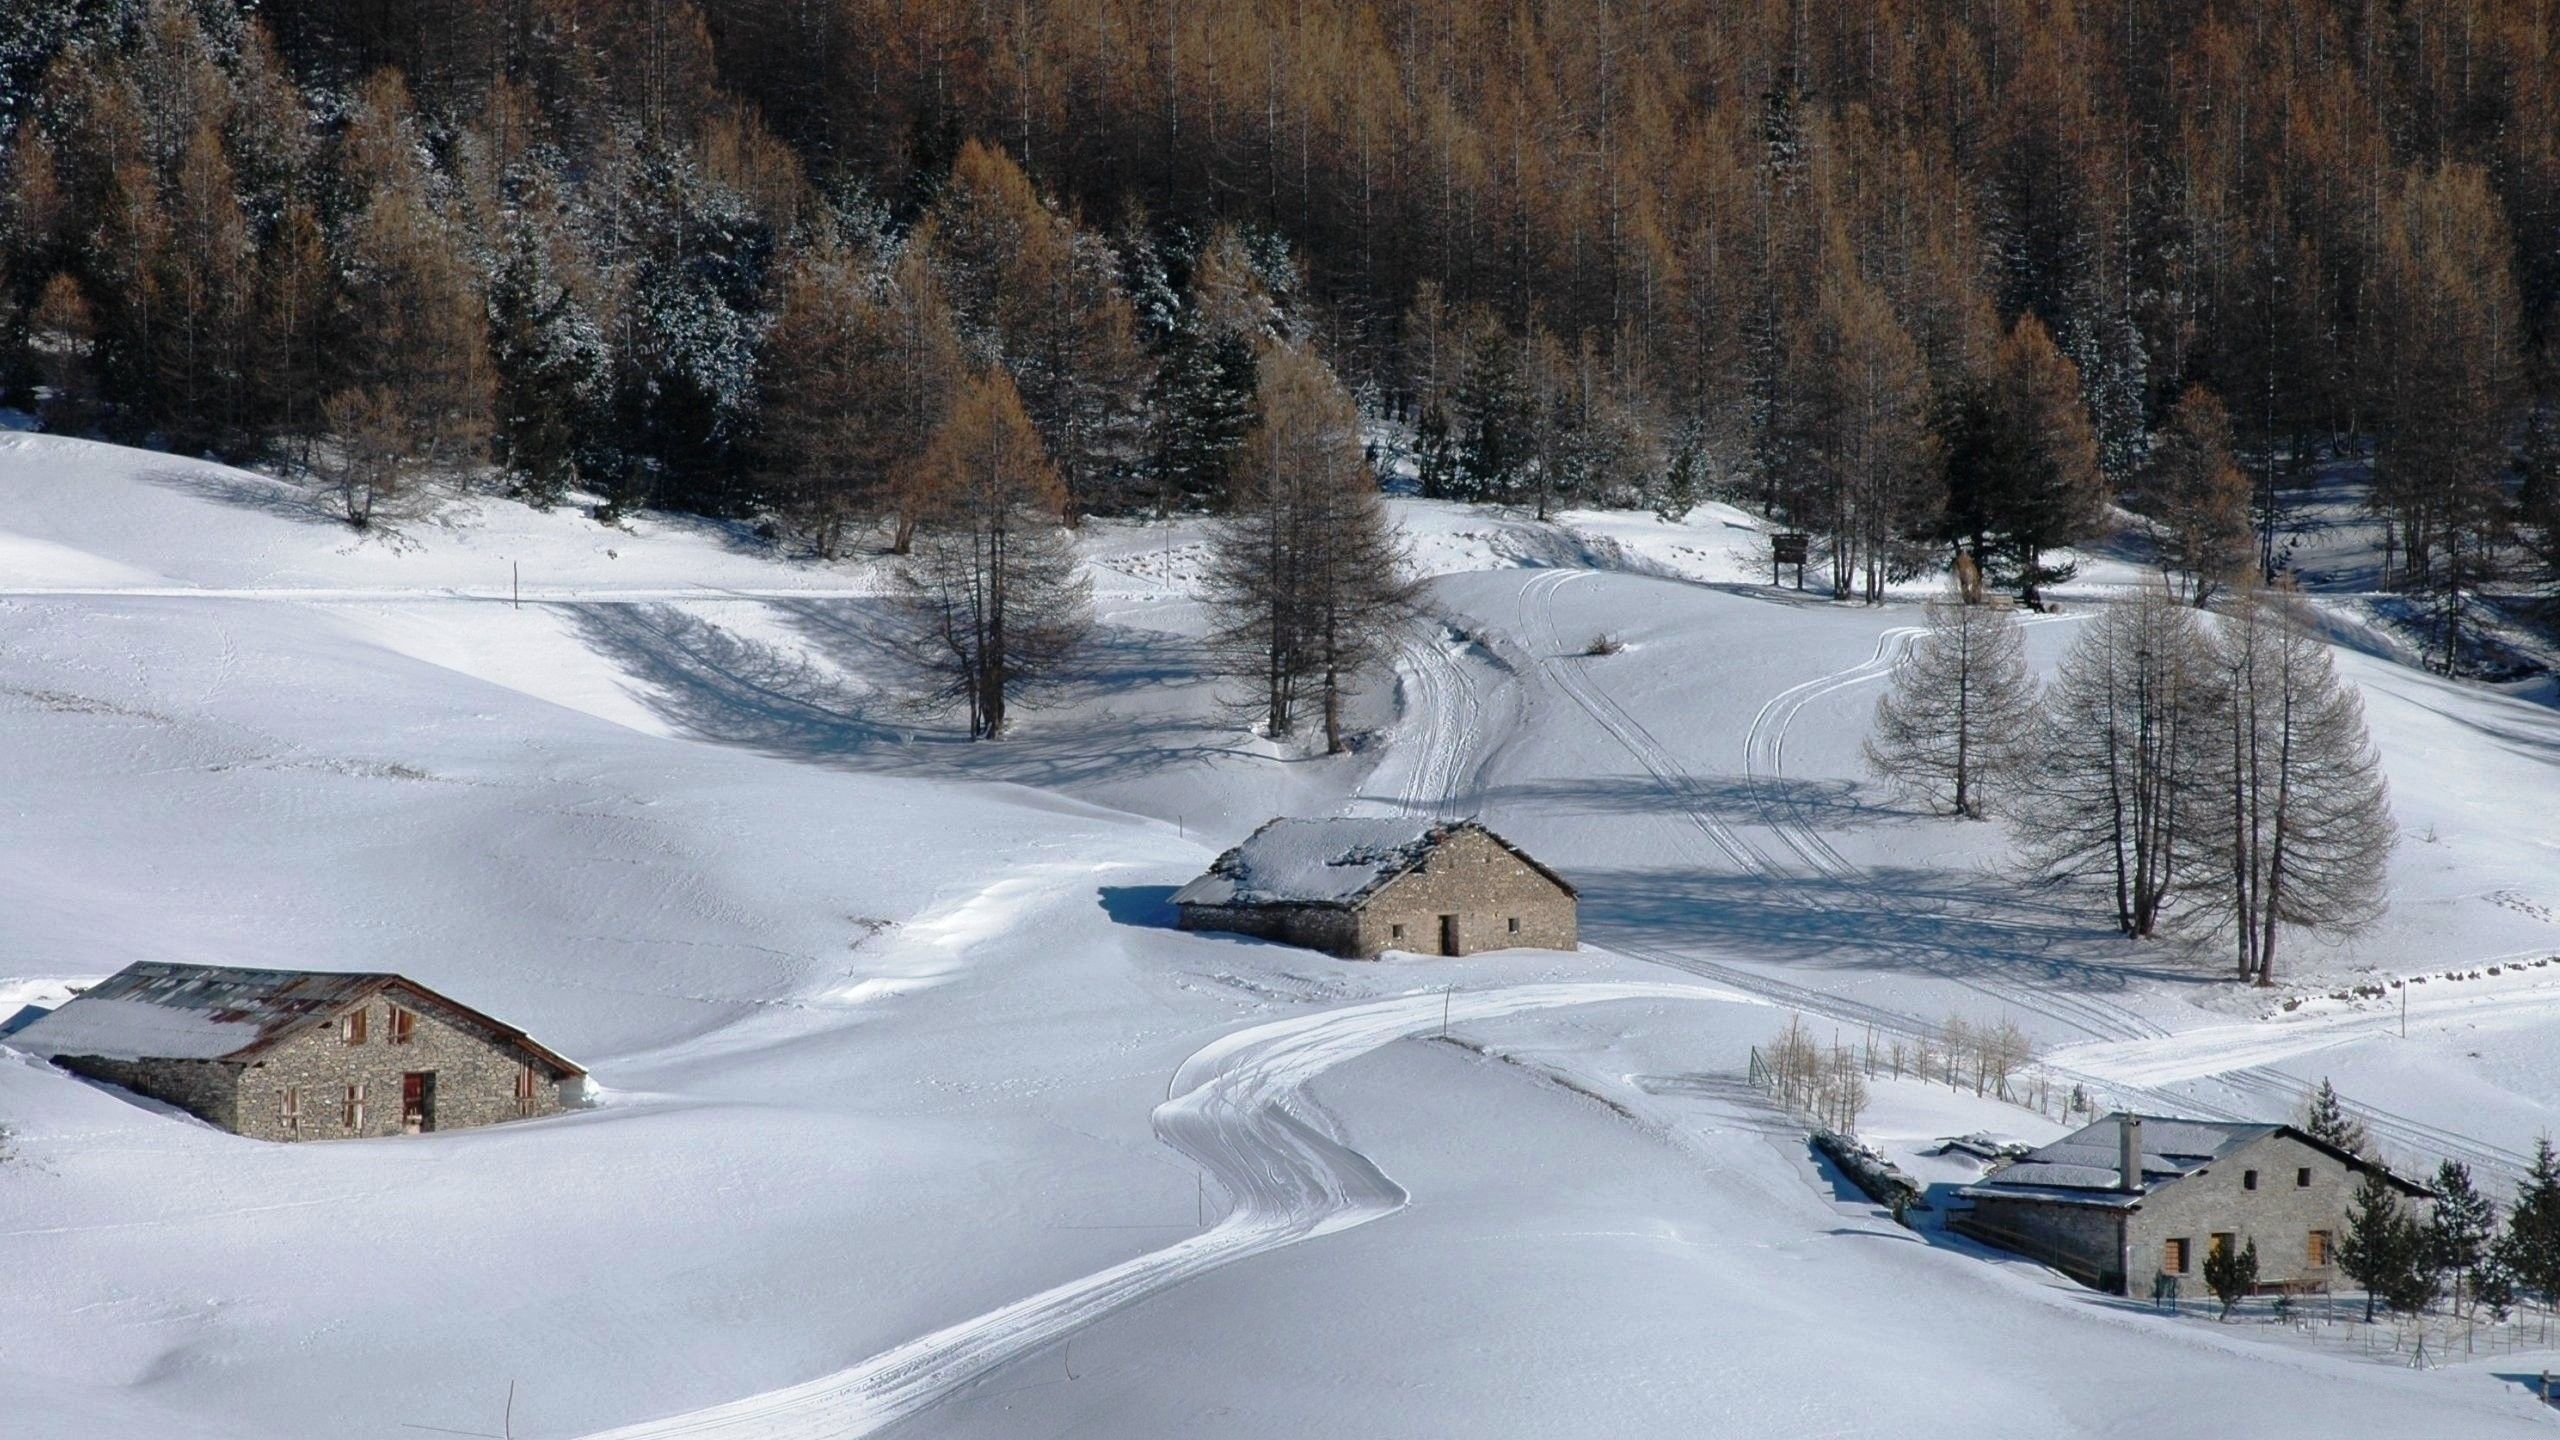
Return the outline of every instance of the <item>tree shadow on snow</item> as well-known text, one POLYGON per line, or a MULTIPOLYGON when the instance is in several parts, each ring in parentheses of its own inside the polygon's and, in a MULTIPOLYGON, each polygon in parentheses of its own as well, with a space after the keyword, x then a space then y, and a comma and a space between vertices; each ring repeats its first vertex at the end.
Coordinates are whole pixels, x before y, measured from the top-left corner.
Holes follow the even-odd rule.
POLYGON ((2057 898, 2004 877, 1933 869, 1889 868, 1861 871, 1857 889, 1823 877, 1718 874, 1688 869, 1577 870, 1585 934, 1598 943, 1672 949, 1703 944, 1800 968, 1901 973, 2102 996, 2122 994, 2137 981, 2207 982, 2211 977, 2184 965, 2185 952, 2174 946, 2125 957, 2126 942, 2057 898))
POLYGON ((304 524, 359 534, 344 519, 329 512, 316 492, 284 481, 206 464, 193 466, 161 465, 144 469, 139 476, 145 483, 212 503, 304 524))
POLYGON ((1649 775, 1629 773, 1527 782, 1490 788, 1482 795, 1482 808, 1496 812, 1515 808, 1547 814, 1702 816, 1712 821, 1766 826, 1773 815, 1832 834, 1892 821, 1928 818, 1920 812, 1884 803, 1877 789, 1850 780, 1706 775, 1674 789, 1649 775))
POLYGON ((1177 692, 1203 685, 1199 645, 1183 637, 1130 627, 1097 626, 1074 671, 1020 697, 1013 726, 999 742, 971 742, 951 707, 918 705, 909 698, 921 688, 919 662, 900 643, 895 601, 874 598, 762 601, 799 644, 779 644, 735 631, 675 604, 578 606, 571 617, 586 644, 640 684, 642 701, 673 727, 700 738, 798 761, 895 774, 953 775, 1059 790, 1211 755, 1245 753, 1215 706, 1177 692))

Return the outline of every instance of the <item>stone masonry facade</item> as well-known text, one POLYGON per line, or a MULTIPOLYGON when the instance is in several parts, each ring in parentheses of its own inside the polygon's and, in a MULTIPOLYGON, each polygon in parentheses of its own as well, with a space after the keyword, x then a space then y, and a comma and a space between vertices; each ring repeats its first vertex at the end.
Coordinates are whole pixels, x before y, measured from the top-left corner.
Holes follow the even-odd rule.
POLYGON ((2299 1283, 2344 1288, 2350 1283, 2335 1264, 2336 1241, 2346 1232, 2348 1208, 2362 1177, 2341 1160, 2285 1134, 2274 1134, 2231 1152, 2204 1170, 2149 1194, 2129 1219, 2127 1238, 2134 1293, 2149 1294, 2156 1277, 2168 1272, 2187 1294, 2204 1292, 2204 1261, 2217 1235, 2228 1235, 2233 1246, 2257 1245, 2261 1286, 2299 1283), (2164 1264, 2172 1237, 2188 1240, 2185 1270, 2171 1273, 2164 1264), (2327 1236, 2325 1263, 2313 1263, 2314 1231, 2327 1236))
POLYGON ((2186 1295, 2205 1294, 2204 1260, 2218 1241, 2239 1248, 2256 1243, 2260 1287, 2349 1288, 2352 1282, 2337 1265, 2336 1251, 2361 1174, 2336 1156, 2280 1132, 2254 1141, 2175 1181, 2157 1183, 2131 1208, 1977 1196, 1972 1213, 1955 1219, 1956 1228, 2042 1261, 2098 1288, 2149 1297, 2164 1276, 2186 1295), (2173 1252, 2172 1240, 2184 1240, 2183 1264, 2173 1252))
POLYGON ((1509 948, 1577 949, 1578 909, 1575 897, 1480 829, 1454 832, 1431 850, 1421 866, 1384 884, 1356 908, 1355 954, 1372 957, 1386 949, 1462 955, 1509 948), (1443 917, 1453 917, 1455 949, 1443 948, 1443 917))
POLYGON ((1373 958, 1386 950, 1463 955, 1510 948, 1578 949, 1578 901, 1573 891, 1476 825, 1449 828, 1433 842, 1420 863, 1351 901, 1281 900, 1228 904, 1189 902, 1179 905, 1179 925, 1186 930, 1242 933, 1350 958, 1373 958))
POLYGON ((281 1141, 392 1136, 410 1129, 404 1107, 407 1076, 423 1076, 421 1129, 450 1130, 556 1113, 563 1107, 561 1076, 544 1060, 520 1044, 425 999, 394 988, 381 991, 245 1061, 107 1060, 96 1057, 58 1056, 66 1067, 179 1106, 210 1123, 252 1138, 281 1141), (355 1011, 363 1013, 362 1041, 349 1044, 346 1018, 355 1011), (403 1040, 394 1010, 410 1016, 403 1040))

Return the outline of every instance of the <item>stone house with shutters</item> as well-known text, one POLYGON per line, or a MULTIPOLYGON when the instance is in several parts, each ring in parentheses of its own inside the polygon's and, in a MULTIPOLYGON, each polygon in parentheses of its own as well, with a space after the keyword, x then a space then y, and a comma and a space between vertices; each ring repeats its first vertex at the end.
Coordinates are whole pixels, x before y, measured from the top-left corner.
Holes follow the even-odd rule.
POLYGON ((1373 958, 1388 950, 1455 956, 1509 948, 1572 950, 1578 946, 1578 894, 1562 877, 1474 820, 1357 817, 1320 819, 1284 818, 1269 821, 1173 896, 1183 930, 1247 933, 1348 958, 1373 958))
POLYGON ((2424 1206, 2434 1194, 2375 1163, 2287 1125, 2214 1122, 2116 1113, 2028 1154, 1956 1193, 1972 1207, 1949 1214, 1949 1228, 2037 1260, 2102 1291, 2139 1297, 2205 1294, 2204 1260, 2216 1248, 2256 1245, 2262 1290, 2325 1291, 2352 1285, 2336 1263, 2352 1198, 2367 1174, 2380 1172, 2407 1198, 2424 1206))
POLYGON ((12 1034, 7 1043, 73 1071, 166 1102, 237 1135, 280 1141, 388 1136, 477 1126, 554 1113, 583 1097, 585 1070, 518 1030, 397 974, 264 970, 143 962, 131 965, 12 1034))

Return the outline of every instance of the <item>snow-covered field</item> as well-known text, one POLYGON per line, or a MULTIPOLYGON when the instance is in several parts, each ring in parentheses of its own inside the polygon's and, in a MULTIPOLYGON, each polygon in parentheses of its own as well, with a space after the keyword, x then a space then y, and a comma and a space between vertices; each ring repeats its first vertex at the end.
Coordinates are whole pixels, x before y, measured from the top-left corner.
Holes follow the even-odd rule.
MULTIPOLYGON (((1396 502, 1443 619, 1362 707, 1359 750, 1327 760, 1255 737, 1200 660, 1202 535, 1190 524, 1087 528, 1100 629, 1090 671, 1029 709, 1017 737, 976 747, 896 699, 880 569, 783 560, 732 529, 643 518, 617 530, 484 497, 360 540, 272 482, 216 467, 34 435, 0 437, 0 1015, 142 958, 400 971, 510 1020, 592 1067, 601 1103, 557 1119, 398 1141, 274 1146, 236 1139, 0 1049, 0 1434, 87 1440, 496 1433, 541 1437, 1520 1435, 2495 1436, 2551 1433, 2513 1379, 2560 1354, 2413 1370, 2118 1304, 1955 1239, 1901 1230, 1836 1180, 1743 1082, 1744 1056, 1795 1012, 1850 1039, 1960 1015, 2026 1026, 2059 1078, 2152 1107, 2277 1118, 2322 1074, 2367 1106, 2394 1154, 2504 1168, 2558 1120, 2560 950, 2560 714, 2354 654, 2405 832, 2386 924, 2343 950, 2296 946, 2297 1008, 2218 982, 2219 958, 2124 944, 2007 878, 2000 831, 1898 809, 1858 768, 1865 717, 1912 607, 1863 610, 1771 588, 1745 516, 1566 515, 1553 525, 1420 501, 1396 502), (1582 886, 1586 950, 1360 964, 1169 927, 1168 893, 1271 813, 1477 813, 1582 886), (2372 975, 2486 969, 2502 975, 2413 987, 2405 1041, 2396 1003, 2324 998, 2372 975)), ((2047 1139, 2052 1121, 1939 1088, 1885 1084, 1864 1128, 1898 1155, 1955 1132, 2047 1139)), ((2102 564, 2030 641, 2049 662, 2111 579, 2102 564)))

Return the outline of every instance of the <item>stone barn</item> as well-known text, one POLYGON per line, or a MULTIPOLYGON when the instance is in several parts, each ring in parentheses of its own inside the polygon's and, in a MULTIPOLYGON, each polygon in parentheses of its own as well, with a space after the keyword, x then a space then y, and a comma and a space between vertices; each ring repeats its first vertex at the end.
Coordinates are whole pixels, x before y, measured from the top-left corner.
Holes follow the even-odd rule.
POLYGON ((1474 820, 1449 822, 1419 818, 1281 818, 1268 822, 1173 897, 1183 929, 1239 932, 1353 958, 1372 958, 1389 949, 1450 956, 1517 947, 1571 950, 1577 948, 1577 891, 1554 872, 1474 820))
POLYGON ((583 1089, 585 1071, 524 1033, 396 974, 262 970, 144 962, 131 965, 12 1035, 8 1043, 73 1071, 163 1101, 238 1135, 278 1141, 386 1136, 469 1127, 555 1113, 583 1089))
POLYGON ((2348 1284, 2336 1261, 2352 1197, 2368 1173, 2380 1171, 2408 1198, 2425 1203, 2433 1192, 2392 1175, 2387 1169, 2287 1125, 2225 1123, 2120 1114, 2103 1118, 1957 1191, 1973 1207, 1949 1215, 1950 1228, 2042 1262, 2101 1291, 2138 1296, 2205 1293, 2204 1258, 2216 1249, 2257 1244, 2260 1288, 2320 1291, 2348 1284))

